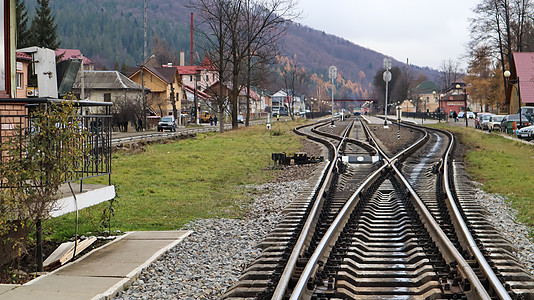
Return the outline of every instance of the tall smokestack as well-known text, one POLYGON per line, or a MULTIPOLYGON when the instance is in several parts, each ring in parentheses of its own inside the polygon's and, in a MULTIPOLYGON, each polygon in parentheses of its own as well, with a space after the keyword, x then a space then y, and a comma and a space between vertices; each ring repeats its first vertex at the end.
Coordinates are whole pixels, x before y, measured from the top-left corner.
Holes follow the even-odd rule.
POLYGON ((191 66, 193 66, 193 13, 191 13, 191 34, 190 32, 191 38, 191 66))
POLYGON ((180 60, 179 65, 181 66, 185 66, 185 53, 184 51, 180 51, 180 60))

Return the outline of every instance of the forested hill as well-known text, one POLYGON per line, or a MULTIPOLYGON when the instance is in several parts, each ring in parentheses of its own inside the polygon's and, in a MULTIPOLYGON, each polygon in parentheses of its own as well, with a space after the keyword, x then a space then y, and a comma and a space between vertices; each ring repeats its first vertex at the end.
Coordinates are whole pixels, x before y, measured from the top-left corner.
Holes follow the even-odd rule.
MULTIPOLYGON (((141 60, 143 48, 143 20, 144 0, 51 0, 50 4, 55 15, 58 26, 58 35, 62 48, 72 48, 79 49, 88 57, 109 69, 116 65, 135 66, 141 60)), ((292 24, 289 29, 282 46, 284 56, 292 57, 296 54, 299 65, 305 67, 310 73, 322 74, 327 81, 327 70, 330 65, 337 65, 340 75, 361 87, 362 90, 368 90, 376 73, 382 66, 383 54, 354 44, 341 38, 308 27, 292 24)), ((167 41, 172 52, 186 51, 186 63, 189 59, 190 40, 190 9, 186 7, 187 0, 149 0, 148 5, 148 54, 150 54, 150 43, 155 34, 167 41)), ((437 72, 429 69, 414 67, 416 72, 425 74, 429 79, 435 79, 437 72)), ((34 11, 36 0, 25 0, 31 20, 34 11)), ((397 66, 401 62, 394 62, 397 66)), ((199 48, 194 50, 202 52, 199 48)))

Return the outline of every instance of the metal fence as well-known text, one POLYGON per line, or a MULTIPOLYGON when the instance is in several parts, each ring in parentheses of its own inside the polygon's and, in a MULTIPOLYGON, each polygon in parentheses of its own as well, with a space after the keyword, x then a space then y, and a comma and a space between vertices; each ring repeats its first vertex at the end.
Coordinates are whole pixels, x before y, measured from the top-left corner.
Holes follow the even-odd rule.
MULTIPOLYGON (((81 183, 85 179, 101 176, 108 176, 108 184, 111 185, 111 163, 112 117, 109 113, 108 107, 105 107, 105 114, 99 115, 84 115, 78 120, 79 128, 85 132, 83 139, 74 142, 75 147, 83 148, 84 155, 78 161, 80 162, 75 166, 75 174, 69 178, 65 178, 65 182, 80 180, 81 183)), ((13 152, 21 158, 25 155, 25 149, 29 143, 31 143, 36 130, 29 115, 0 115, 0 145, 6 146, 8 142, 17 151, 8 151, 5 146, 0 153, 0 163, 13 158, 13 152)), ((0 179, 0 188, 4 186, 0 179)))
POLYGON ((447 116, 447 114, 442 112, 443 113, 433 112, 402 112, 403 117, 419 119, 423 119, 423 120, 427 119, 442 120, 446 120, 447 116))

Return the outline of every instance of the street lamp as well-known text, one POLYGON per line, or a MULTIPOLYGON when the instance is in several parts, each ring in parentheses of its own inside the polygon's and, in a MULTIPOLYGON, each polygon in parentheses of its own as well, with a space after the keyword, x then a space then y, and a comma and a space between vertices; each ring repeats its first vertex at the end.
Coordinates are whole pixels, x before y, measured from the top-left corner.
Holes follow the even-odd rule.
POLYGON ((329 69, 329 78, 331 79, 332 83, 332 105, 331 112, 332 116, 331 121, 331 126, 335 125, 334 124, 334 80, 337 76, 337 67, 336 67, 332 65, 329 69))
POLYGON ((385 70, 383 74, 383 80, 384 80, 386 84, 385 92, 385 96, 384 117, 384 127, 387 127, 387 118, 388 98, 388 86, 389 80, 390 82, 392 78, 392 74, 389 70, 391 69, 391 58, 387 57, 386 56, 383 60, 383 66, 385 70))
MULTIPOLYGON (((425 106, 424 106, 425 108, 423 112, 421 114, 421 118, 422 124, 424 124, 424 120, 426 109, 426 103, 425 101, 425 106)), ((422 96, 421 98, 420 96, 419 101, 419 105, 424 101, 422 96)))
MULTIPOLYGON (((513 80, 509 78, 511 76, 511 72, 507 70, 507 71, 504 72, 504 76, 507 82, 507 85, 512 85, 510 86, 514 87, 516 82, 517 83, 516 90, 518 99, 518 103, 519 125, 516 127, 519 129, 522 123, 521 102, 519 84, 519 77, 513 80)), ((511 109, 510 108, 510 113, 512 113, 511 109)))
MULTIPOLYGON (((464 94, 463 92, 464 98, 464 106, 465 104, 464 112, 464 116, 466 125, 466 129, 468 127, 468 123, 467 108, 467 92, 465 92, 464 94)), ((460 86, 459 84, 455 84, 457 85, 455 86, 458 91, 459 93, 460 91, 460 86)))
MULTIPOLYGON (((441 122, 441 102, 439 98, 438 101, 438 122, 441 122)), ((437 94, 436 91, 433 91, 434 100, 438 99, 436 97, 437 94)))

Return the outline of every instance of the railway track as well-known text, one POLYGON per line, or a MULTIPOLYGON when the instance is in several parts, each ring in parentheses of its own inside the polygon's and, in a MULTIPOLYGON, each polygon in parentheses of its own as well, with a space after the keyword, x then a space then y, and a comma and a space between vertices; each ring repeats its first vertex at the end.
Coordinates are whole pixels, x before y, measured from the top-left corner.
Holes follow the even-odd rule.
POLYGON ((310 181, 302 195, 302 199, 291 204, 283 220, 263 243, 264 254, 246 269, 240 281, 225 293, 224 299, 507 299, 534 299, 534 279, 513 258, 513 247, 484 220, 484 212, 470 196, 469 186, 460 164, 451 159, 455 138, 447 132, 402 126, 411 143, 402 147, 383 149, 388 143, 383 136, 381 142, 373 135, 384 135, 385 131, 356 121, 336 122, 335 129, 325 123, 297 128, 296 132, 326 145, 331 153, 321 175, 310 181))

